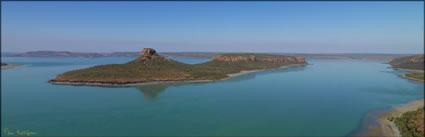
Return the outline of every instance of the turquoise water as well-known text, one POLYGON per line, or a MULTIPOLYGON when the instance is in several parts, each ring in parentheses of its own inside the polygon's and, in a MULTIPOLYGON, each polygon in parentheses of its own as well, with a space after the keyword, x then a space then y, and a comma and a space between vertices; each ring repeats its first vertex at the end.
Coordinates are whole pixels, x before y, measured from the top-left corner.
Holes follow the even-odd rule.
MULTIPOLYGON (((79 58, 17 58, 5 57, 1 60, 8 63, 25 64, 25 66, 1 71, 2 111, 2 128, 8 128, 14 130, 27 130, 36 132, 41 136, 86 136, 101 135, 118 136, 146 136, 157 135, 168 136, 172 135, 183 136, 191 135, 220 136, 244 136, 249 135, 270 136, 346 136, 359 128, 365 115, 371 111, 390 108, 424 97, 424 85, 400 78, 396 76, 405 72, 388 69, 389 65, 377 60, 325 59, 313 59, 307 60, 311 65, 304 67, 294 67, 282 70, 264 71, 241 76, 230 80, 211 83, 159 85, 122 88, 53 85, 46 82, 65 71, 92 66, 98 64, 122 63, 132 60, 132 58, 99 58, 95 59, 79 58)), ((176 59, 188 63, 198 63, 208 61, 208 59, 176 59)))

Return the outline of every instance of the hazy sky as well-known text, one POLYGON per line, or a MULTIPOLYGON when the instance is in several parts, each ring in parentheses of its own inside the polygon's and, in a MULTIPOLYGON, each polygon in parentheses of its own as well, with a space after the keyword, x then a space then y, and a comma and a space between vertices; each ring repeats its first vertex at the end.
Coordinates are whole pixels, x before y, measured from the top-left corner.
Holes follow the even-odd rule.
POLYGON ((1 12, 2 18, 2 52, 19 52, 39 50, 51 50, 92 52, 139 51, 145 47, 155 48, 158 52, 183 51, 252 52, 282 52, 305 53, 423 53, 424 47, 424 2, 419 2, 2 2, 1 12))

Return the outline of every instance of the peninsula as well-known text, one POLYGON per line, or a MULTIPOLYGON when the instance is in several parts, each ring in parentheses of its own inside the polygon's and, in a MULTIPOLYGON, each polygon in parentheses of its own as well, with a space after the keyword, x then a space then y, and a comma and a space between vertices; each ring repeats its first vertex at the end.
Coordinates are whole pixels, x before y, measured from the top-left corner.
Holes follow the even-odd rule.
POLYGON ((145 48, 139 58, 124 64, 116 64, 100 65, 88 68, 66 72, 49 81, 50 83, 57 84, 80 85, 109 86, 122 86, 145 85, 165 83, 186 82, 206 82, 226 79, 246 73, 269 69, 278 69, 284 67, 298 65, 306 65, 307 63, 303 57, 293 56, 288 56, 264 54, 241 54, 237 53, 216 55, 212 57, 212 61, 199 64, 186 64, 160 56, 154 49, 149 48, 145 48))
POLYGON ((402 74, 399 76, 410 80, 425 82, 424 81, 424 58, 424 54, 417 54, 419 55, 411 56, 407 56, 393 59, 388 63, 391 64, 393 69, 406 71, 410 73, 406 74, 402 74))

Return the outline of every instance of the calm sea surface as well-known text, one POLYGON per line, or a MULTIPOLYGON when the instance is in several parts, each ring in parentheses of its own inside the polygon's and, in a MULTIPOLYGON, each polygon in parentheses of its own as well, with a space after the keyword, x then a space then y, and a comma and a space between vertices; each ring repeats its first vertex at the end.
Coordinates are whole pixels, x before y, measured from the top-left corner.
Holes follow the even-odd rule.
MULTIPOLYGON (((2 128, 8 128, 12 130, 28 130, 34 132, 41 136, 92 136, 96 135, 145 136, 158 135, 167 136, 172 135, 243 136, 247 135, 270 136, 346 136, 358 129, 367 113, 375 110, 391 108, 424 97, 424 84, 412 82, 398 77, 398 75, 406 72, 391 70, 384 61, 370 60, 333 59, 313 59, 307 60, 311 65, 280 70, 264 71, 241 76, 230 80, 210 83, 161 85, 121 88, 112 88, 81 86, 51 85, 47 81, 66 71, 93 66, 99 64, 125 63, 133 58, 98 58, 94 59, 80 58, 22 58, 2 57, 3 62, 19 64, 25 64, 25 66, 12 69, 1 70, 1 84, 2 128)), ((187 63, 198 63, 208 61, 208 59, 175 59, 187 63)))

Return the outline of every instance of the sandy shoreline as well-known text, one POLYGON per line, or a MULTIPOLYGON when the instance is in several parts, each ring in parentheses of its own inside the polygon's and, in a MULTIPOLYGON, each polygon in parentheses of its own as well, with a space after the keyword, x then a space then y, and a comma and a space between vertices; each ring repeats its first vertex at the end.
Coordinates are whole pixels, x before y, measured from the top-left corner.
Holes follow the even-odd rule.
POLYGON ((424 70, 419 70, 409 69, 395 68, 394 68, 390 67, 395 70, 406 71, 410 73, 415 73, 424 72, 424 70))
POLYGON ((21 66, 24 66, 21 64, 8 64, 5 66, 1 66, 1 69, 6 69, 13 68, 21 66))
POLYGON ((413 78, 411 77, 407 77, 406 74, 403 74, 399 75, 400 77, 414 81, 421 82, 425 82, 424 80, 420 79, 413 78))
POLYGON ((144 82, 140 83, 120 84, 106 83, 78 82, 56 82, 50 81, 48 82, 54 84, 59 85, 64 85, 83 86, 94 86, 113 87, 131 87, 136 86, 153 85, 166 84, 185 83, 195 83, 212 82, 228 80, 239 76, 256 72, 270 70, 284 69, 290 67, 301 66, 310 65, 308 64, 293 64, 289 65, 286 65, 276 69, 270 69, 250 70, 243 70, 240 72, 239 73, 227 74, 228 77, 218 80, 193 80, 173 81, 160 81, 144 82))
MULTIPOLYGON (((424 73, 424 70, 421 70, 407 69, 398 68, 388 67, 393 69, 396 70, 404 71, 408 72, 407 74, 414 73, 424 73)), ((399 75, 400 77, 410 80, 418 82, 425 82, 424 80, 414 78, 410 77, 407 77, 406 74, 400 74, 402 75, 399 75)))
POLYGON ((390 111, 386 112, 382 114, 378 117, 379 126, 373 127, 369 129, 366 133, 359 135, 362 136, 401 136, 400 132, 394 122, 389 121, 388 119, 392 117, 398 117, 402 115, 404 113, 410 111, 414 111, 418 109, 419 108, 424 107, 424 99, 419 99, 421 100, 416 100, 404 105, 395 108, 390 111))

